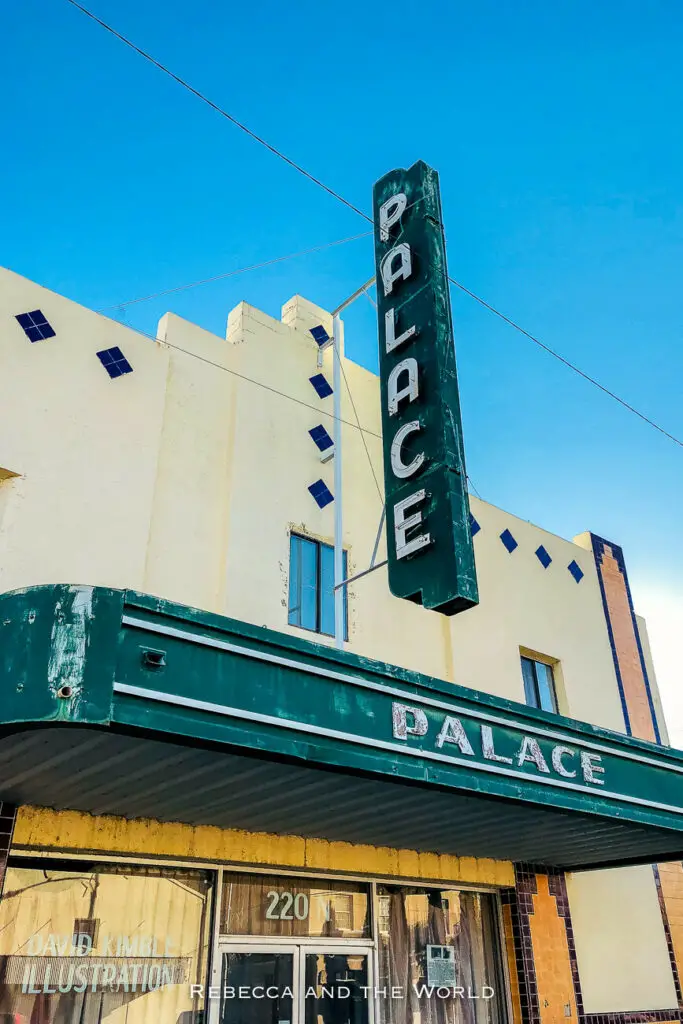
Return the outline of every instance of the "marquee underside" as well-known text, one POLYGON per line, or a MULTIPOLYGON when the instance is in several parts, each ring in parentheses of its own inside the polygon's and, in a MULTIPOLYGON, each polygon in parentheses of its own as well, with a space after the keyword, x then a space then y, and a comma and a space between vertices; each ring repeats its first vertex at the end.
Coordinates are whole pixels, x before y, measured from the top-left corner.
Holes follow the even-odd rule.
POLYGON ((0 596, 0 799, 14 803, 108 815, 168 821, 546 865, 569 870, 683 859, 683 753, 258 627, 131 592, 65 585, 40 587, 0 596))
POLYGON ((18 803, 134 818, 145 818, 426 851, 543 864, 568 870, 683 859, 683 837, 677 833, 570 812, 542 809, 520 802, 457 794, 436 788, 405 784, 289 764, 282 761, 141 738, 108 730, 67 727, 31 729, 2 738, 0 746, 0 791, 5 799, 18 803))

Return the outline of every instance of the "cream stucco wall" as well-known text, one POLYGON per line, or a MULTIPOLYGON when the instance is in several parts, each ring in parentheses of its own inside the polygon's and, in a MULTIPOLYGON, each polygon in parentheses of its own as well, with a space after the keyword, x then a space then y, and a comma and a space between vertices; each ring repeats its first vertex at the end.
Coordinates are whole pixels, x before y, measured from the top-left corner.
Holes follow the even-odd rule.
MULTIPOLYGON (((322 465, 307 430, 321 421, 332 432, 332 398, 320 401, 308 380, 317 370, 318 349, 308 330, 317 321, 332 329, 329 314, 298 296, 284 305, 282 322, 242 302, 230 315, 226 340, 168 313, 161 321, 156 342, 5 270, 0 274, 1 344, 3 400, 0 404, 0 466, 19 475, 1 482, 3 528, 0 537, 0 587, 4 590, 40 583, 69 581, 132 587, 299 635, 287 622, 289 535, 292 528, 332 542, 335 507, 317 508, 306 487, 321 476, 333 490, 334 462, 322 465), (13 314, 37 307, 46 314, 57 333, 53 339, 30 344, 13 314), (95 356, 98 349, 119 345, 135 371, 111 381, 95 356)), ((591 553, 473 497, 471 508, 482 528, 474 540, 482 603, 476 609, 450 620, 390 596, 384 568, 349 587, 349 648, 355 651, 519 701, 524 700, 519 658, 520 646, 556 660, 562 713, 622 731, 623 720, 591 553), (520 546, 510 555, 498 537, 510 528, 520 546), (542 542, 554 560, 546 571, 533 553, 542 542), (565 567, 574 558, 586 575, 578 586, 565 567)), ((381 426, 378 379, 346 358, 344 371, 364 433, 365 446, 347 388, 343 388, 344 537, 351 575, 368 567, 382 508, 381 426), (368 463, 367 444, 379 491, 368 463)), ((323 356, 323 371, 332 380, 331 350, 323 356)))
POLYGON ((613 870, 587 872, 568 876, 567 883, 585 1011, 590 1014, 645 1009, 668 1009, 678 1006, 652 868, 647 865, 613 870))
MULTIPOLYGON (((156 342, 8 271, 0 271, 0 591, 55 581, 135 588, 284 631, 303 634, 287 624, 289 536, 291 528, 332 542, 334 506, 319 510, 306 487, 321 476, 333 490, 333 462, 322 465, 307 430, 321 422, 332 432, 332 399, 319 400, 308 379, 317 369, 318 348, 307 329, 320 321, 331 331, 329 314, 298 296, 286 303, 280 321, 242 302, 230 315, 224 339, 170 314, 162 318, 156 342), (54 339, 30 344, 14 314, 40 308, 57 332, 54 339), (135 372, 110 381, 95 352, 118 344, 135 372)), ((507 512, 472 497, 471 510, 481 526, 475 545, 481 604, 451 620, 390 596, 382 568, 349 587, 349 650, 519 701, 524 699, 519 657, 522 648, 555 660, 561 713, 623 732, 624 723, 592 554, 581 545, 555 536, 507 512), (498 537, 507 527, 520 546, 510 555, 498 537), (554 561, 546 571, 533 553, 543 543, 554 561), (575 559, 586 574, 578 586, 566 568, 575 559)), ((571 896, 582 975, 589 994, 587 1010, 675 1006, 658 904, 649 868, 573 878, 571 896), (594 952, 607 943, 612 951, 609 970, 597 967, 594 952), (621 966, 636 956, 647 968, 625 976, 621 966)), ((343 419, 344 535, 351 575, 368 567, 382 506, 346 387, 341 398, 343 419)), ((344 367, 380 489, 382 485, 381 427, 378 378, 345 358, 344 367)), ((331 351, 323 355, 323 371, 332 380, 331 351)))

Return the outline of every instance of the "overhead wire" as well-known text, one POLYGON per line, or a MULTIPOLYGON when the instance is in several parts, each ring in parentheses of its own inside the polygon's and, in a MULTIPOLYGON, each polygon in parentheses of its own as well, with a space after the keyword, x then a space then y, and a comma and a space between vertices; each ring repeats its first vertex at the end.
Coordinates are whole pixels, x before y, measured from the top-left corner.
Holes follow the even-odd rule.
POLYGON ((593 377, 539 339, 513 320, 487 302, 482 298, 449 276, 448 280, 458 288, 500 319, 564 365, 629 411, 679 446, 683 448, 683 441, 671 433, 593 377))
POLYGON ((218 275, 169 288, 144 296, 138 297, 99 308, 96 312, 101 313, 111 310, 120 310, 131 305, 151 300, 207 284, 223 280, 249 272, 259 270, 292 259, 305 256, 366 237, 372 234, 372 229, 362 233, 325 243, 303 250, 278 257, 256 264, 244 267, 218 275))
POLYGON ((348 200, 268 142, 231 114, 189 83, 135 44, 76 0, 65 0, 114 36, 165 74, 269 151, 281 159, 294 169, 354 212, 372 223, 372 219, 348 200))
MULTIPOLYGON (((118 31, 76 0, 65 0, 73 7, 77 9, 219 114, 284 162, 369 223, 373 224, 373 218, 256 133, 242 122, 118 31)), ((668 431, 596 379, 546 344, 460 282, 448 275, 449 282, 551 356, 650 426, 682 448, 683 441, 668 431)))
MULTIPOLYGON (((365 438, 364 428, 361 426, 359 416, 340 353, 335 350, 334 354, 334 358, 338 359, 340 368, 346 387, 365 451, 380 501, 383 505, 385 500, 379 483, 365 438)), ((373 435, 380 437, 382 435, 373 435)))
MULTIPOLYGON (((255 385, 330 419, 334 419, 334 413, 297 398, 270 385, 241 373, 233 368, 224 365, 200 354, 184 348, 163 338, 159 338, 140 329, 129 325, 123 325, 102 313, 97 314, 126 330, 130 330, 139 335, 160 345, 174 350, 236 377, 244 381, 255 385)), ((341 423, 382 441, 382 435, 358 423, 342 418, 341 423)))

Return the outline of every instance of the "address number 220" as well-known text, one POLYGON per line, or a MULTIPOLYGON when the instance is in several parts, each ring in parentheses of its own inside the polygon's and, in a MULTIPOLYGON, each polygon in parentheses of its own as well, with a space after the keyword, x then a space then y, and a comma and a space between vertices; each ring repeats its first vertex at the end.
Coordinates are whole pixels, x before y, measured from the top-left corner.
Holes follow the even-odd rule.
POLYGON ((309 896, 304 893, 280 892, 272 890, 265 895, 269 902, 265 915, 266 919, 277 920, 291 920, 295 919, 303 921, 309 917, 309 896))

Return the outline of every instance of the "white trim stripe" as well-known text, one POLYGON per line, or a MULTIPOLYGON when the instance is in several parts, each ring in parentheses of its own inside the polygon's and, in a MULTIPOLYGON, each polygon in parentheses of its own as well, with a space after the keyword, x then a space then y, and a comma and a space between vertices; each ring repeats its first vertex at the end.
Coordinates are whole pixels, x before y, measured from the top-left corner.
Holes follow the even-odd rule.
POLYGON ((683 808, 577 784, 499 767, 450 755, 400 746, 394 743, 351 734, 341 731, 313 725, 279 717, 166 693, 122 683, 114 682, 114 692, 125 695, 243 720, 250 721, 346 742, 367 747, 444 763, 449 763, 528 782, 535 782, 576 792, 588 793, 592 796, 663 810, 683 816, 683 808))
POLYGON ((241 646, 173 627, 158 624, 124 615, 122 621, 124 625, 193 642, 201 646, 206 646, 331 679, 400 698, 408 703, 412 701, 442 710, 448 713, 478 719, 495 724, 567 743, 613 756, 651 765, 664 770, 683 774, 683 766, 665 765, 653 758, 627 750, 617 752, 601 743, 565 732, 542 728, 531 724, 519 724, 493 714, 459 706, 444 700, 432 698, 359 677, 241 646))

